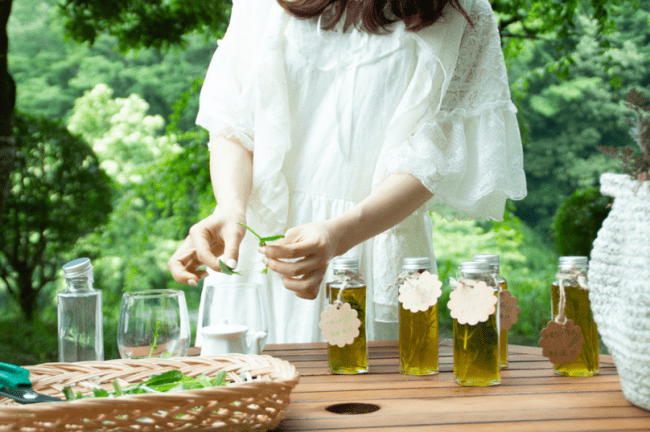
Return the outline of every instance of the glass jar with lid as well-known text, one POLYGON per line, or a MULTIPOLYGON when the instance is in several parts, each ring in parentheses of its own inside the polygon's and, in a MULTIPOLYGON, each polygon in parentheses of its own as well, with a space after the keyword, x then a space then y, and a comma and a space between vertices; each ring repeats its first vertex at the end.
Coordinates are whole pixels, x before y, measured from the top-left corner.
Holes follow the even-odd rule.
POLYGON ((353 343, 342 347, 335 345, 328 345, 328 360, 330 371, 334 374, 356 374, 368 372, 368 361, 366 327, 366 285, 359 271, 359 260, 354 258, 336 258, 332 261, 333 271, 333 281, 326 284, 326 290, 330 304, 334 304, 338 301, 349 304, 357 313, 357 317, 361 323, 358 336, 354 339, 353 343))
POLYGON ((552 309, 553 319, 561 325, 564 319, 570 319, 580 328, 584 340, 581 352, 575 360, 564 365, 554 364, 554 372, 561 375, 570 376, 593 376, 599 372, 599 338, 596 325, 592 314, 587 281, 588 258, 584 256, 564 256, 559 258, 558 273, 556 279, 551 286, 552 309))
MULTIPOLYGON (((400 303, 399 312, 399 339, 400 373, 408 375, 429 375, 438 373, 438 303, 423 311, 414 312, 406 309, 400 303)), ((431 260, 427 257, 418 257, 414 258, 405 258, 403 262, 403 269, 407 278, 431 270, 431 260)))
POLYGON ((482 262, 467 261, 461 263, 461 278, 456 289, 462 284, 472 285, 483 282, 492 289, 497 299, 495 310, 489 315, 487 320, 474 325, 466 324, 460 324, 457 319, 453 318, 454 362, 454 374, 457 383, 464 386, 488 386, 500 384, 499 327, 499 312, 498 297, 499 287, 495 284, 493 274, 488 263, 482 262))

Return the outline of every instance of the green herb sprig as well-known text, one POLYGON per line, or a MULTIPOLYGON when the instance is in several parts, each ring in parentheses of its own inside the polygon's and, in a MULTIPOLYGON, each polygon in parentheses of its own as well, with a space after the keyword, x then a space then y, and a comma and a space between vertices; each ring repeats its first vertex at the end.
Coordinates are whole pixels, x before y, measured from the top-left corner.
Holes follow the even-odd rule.
MULTIPOLYGON (((243 226, 259 239, 259 246, 265 246, 267 241, 268 242, 284 238, 284 235, 278 235, 266 237, 263 237, 256 233, 253 229, 246 225, 242 223, 238 223, 243 226)), ((266 266, 262 272, 264 274, 268 273, 268 266, 266 266)))
POLYGON ((154 393, 172 392, 222 386, 226 386, 226 371, 220 371, 212 380, 203 374, 196 378, 192 378, 184 374, 177 370, 172 370, 152 376, 142 383, 130 385, 126 387, 122 388, 116 379, 113 380, 113 391, 110 392, 100 388, 92 388, 93 396, 83 396, 79 391, 75 395, 70 386, 66 386, 62 390, 67 401, 78 399, 97 397, 118 397, 124 395, 154 393))

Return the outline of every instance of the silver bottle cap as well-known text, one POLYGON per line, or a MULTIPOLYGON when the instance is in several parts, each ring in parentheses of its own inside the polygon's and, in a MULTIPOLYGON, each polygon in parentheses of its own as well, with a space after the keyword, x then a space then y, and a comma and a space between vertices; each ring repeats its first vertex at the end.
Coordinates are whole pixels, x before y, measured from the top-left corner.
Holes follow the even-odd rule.
POLYGON ((403 263, 403 269, 408 270, 431 269, 431 259, 428 257, 413 257, 411 258, 404 258, 403 263))
POLYGON ((584 256, 563 256, 559 258, 559 269, 564 270, 572 270, 574 267, 579 270, 584 270, 588 268, 588 257, 584 256))
POLYGON ((493 254, 478 254, 473 256, 473 260, 477 262, 487 262, 492 265, 499 265, 500 263, 500 259, 499 255, 493 254))
POLYGON ((333 270, 350 270, 359 268, 359 260, 355 258, 335 258, 332 262, 333 270))
POLYGON ((89 258, 80 258, 69 262, 63 265, 64 276, 67 278, 74 278, 87 276, 88 273, 92 274, 93 267, 89 258))
POLYGON ((461 263, 460 269, 461 273, 471 274, 488 273, 491 271, 489 262, 466 261, 461 263))

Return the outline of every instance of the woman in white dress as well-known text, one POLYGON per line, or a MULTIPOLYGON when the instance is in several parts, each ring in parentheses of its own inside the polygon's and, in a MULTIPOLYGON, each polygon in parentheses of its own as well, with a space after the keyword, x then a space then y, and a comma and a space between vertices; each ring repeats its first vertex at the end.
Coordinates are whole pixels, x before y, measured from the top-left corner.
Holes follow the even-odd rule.
POLYGON ((201 94, 197 123, 210 131, 210 167, 217 206, 214 214, 193 226, 183 244, 167 263, 176 281, 194 286, 206 276, 211 284, 235 279, 260 282, 270 313, 268 343, 322 341, 317 322, 327 302, 322 288, 329 279, 328 264, 335 256, 358 257, 368 288, 367 329, 370 340, 397 337, 397 294, 391 285, 400 272, 403 257, 429 256, 434 264, 430 210, 452 219, 502 220, 506 198, 522 199, 526 194, 522 149, 515 107, 511 101, 496 19, 487 0, 234 0, 230 25, 211 62, 201 94), (258 249, 257 242, 239 223, 245 223, 264 236, 285 234, 285 238, 258 249), (243 275, 231 276, 221 273, 218 258, 243 275), (205 263, 209 271, 196 270, 205 263), (267 264, 268 274, 260 273, 267 264))

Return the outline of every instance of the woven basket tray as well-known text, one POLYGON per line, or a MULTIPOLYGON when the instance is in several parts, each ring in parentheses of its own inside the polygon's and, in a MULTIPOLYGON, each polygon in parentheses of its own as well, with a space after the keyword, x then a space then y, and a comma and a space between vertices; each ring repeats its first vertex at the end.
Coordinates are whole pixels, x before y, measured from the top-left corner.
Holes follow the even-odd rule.
POLYGON ((80 391, 85 395, 92 395, 92 383, 110 391, 114 378, 123 386, 142 382, 152 375, 175 369, 193 378, 205 373, 211 379, 220 371, 226 370, 226 386, 157 394, 130 395, 113 398, 95 398, 61 402, 22 405, 0 396, 0 431, 42 432, 84 431, 229 431, 268 430, 276 427, 280 423, 282 413, 289 403, 290 392, 297 383, 299 376, 294 366, 287 362, 270 356, 230 354, 221 356, 203 357, 159 358, 132 360, 115 360, 99 362, 53 363, 27 367, 35 392, 63 398, 62 388, 72 384, 74 392, 80 391))

